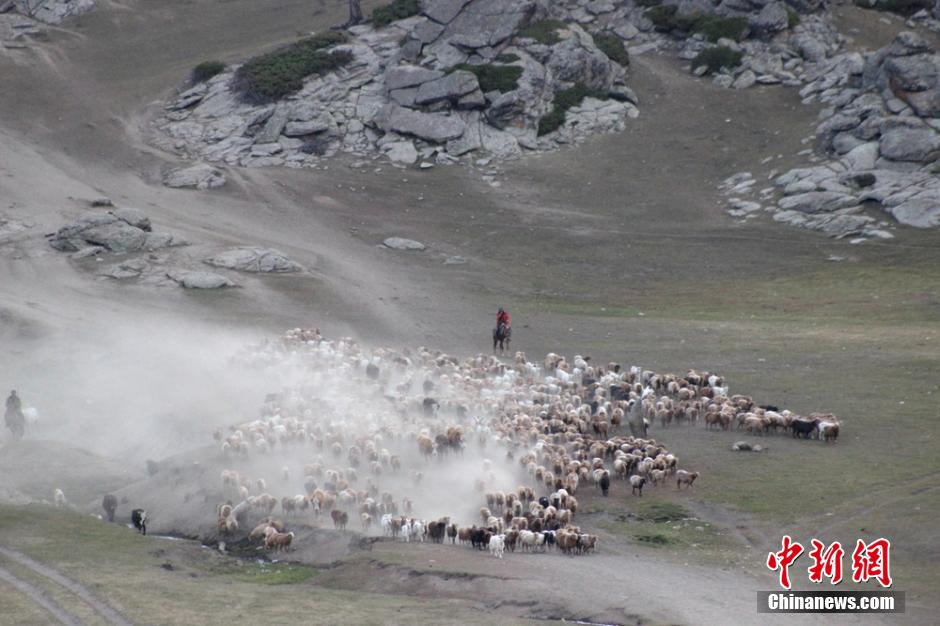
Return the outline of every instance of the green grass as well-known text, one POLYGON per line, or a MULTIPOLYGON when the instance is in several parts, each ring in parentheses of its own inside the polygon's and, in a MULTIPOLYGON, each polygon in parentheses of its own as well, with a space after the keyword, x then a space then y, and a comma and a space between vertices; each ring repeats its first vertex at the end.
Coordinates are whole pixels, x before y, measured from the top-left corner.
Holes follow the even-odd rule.
POLYGON ((226 69, 226 65, 219 61, 206 61, 196 65, 192 72, 192 82, 197 83, 203 82, 221 73, 226 69))
POLYGON ((391 3, 384 6, 376 7, 372 13, 372 18, 373 24, 377 27, 382 27, 387 25, 394 21, 404 19, 416 15, 420 12, 420 8, 418 0, 395 0, 391 3))
POLYGON ((634 513, 637 519, 644 521, 661 522, 678 521, 693 517, 692 513, 687 510, 684 506, 673 502, 657 500, 647 500, 639 504, 633 506, 634 513))
POLYGON ((271 585, 297 584, 305 582, 320 574, 319 570, 311 566, 302 564, 279 562, 275 563, 264 561, 245 561, 231 560, 213 569, 213 572, 227 576, 234 580, 244 582, 271 585))
POLYGON ((509 92, 518 88, 518 80, 523 72, 523 68, 518 66, 496 65, 497 64, 474 65, 464 63, 455 66, 449 71, 460 70, 468 71, 476 75, 481 89, 484 93, 495 90, 502 92, 509 92))
POLYGON ((622 66, 627 67, 630 61, 628 53, 621 38, 613 34, 605 33, 592 35, 595 44, 608 58, 622 66))
POLYGON ((636 0, 635 4, 639 7, 648 8, 656 6, 662 4, 662 0, 636 0))
POLYGON ((608 95, 604 92, 598 91, 579 83, 570 88, 556 92, 553 102, 553 107, 551 111, 540 119, 538 129, 539 136, 553 132, 562 126, 565 122, 567 110, 578 105, 587 97, 606 99, 608 95))
POLYGON ((337 32, 326 32, 299 41, 272 52, 250 59, 236 71, 231 87, 245 101, 258 104, 276 101, 301 89, 305 78, 311 75, 325 73, 338 68, 352 60, 352 54, 347 51, 330 51, 329 47, 346 42, 346 36, 337 32))
POLYGON ((501 63, 508 64, 516 62, 520 60, 520 58, 517 54, 513 53, 503 53, 496 56, 495 59, 496 62, 501 63))
POLYGON ((546 19, 529 25, 519 31, 517 36, 525 38, 531 38, 542 44, 548 45, 552 45, 560 41, 557 30, 566 28, 565 23, 561 21, 552 19, 546 19))
POLYGON ((723 46, 714 46, 700 52, 692 61, 692 68, 696 69, 701 66, 707 67, 710 75, 718 72, 723 68, 732 69, 740 65, 743 55, 740 51, 736 51, 723 46))
POLYGON ((798 11, 789 6, 785 6, 786 11, 788 19, 788 28, 792 29, 800 23, 801 17, 798 11))

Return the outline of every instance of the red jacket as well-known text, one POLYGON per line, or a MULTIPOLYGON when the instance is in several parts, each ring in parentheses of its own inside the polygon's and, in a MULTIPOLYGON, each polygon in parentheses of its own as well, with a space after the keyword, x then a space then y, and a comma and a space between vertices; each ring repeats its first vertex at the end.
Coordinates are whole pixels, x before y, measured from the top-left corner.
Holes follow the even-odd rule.
POLYGON ((501 312, 503 313, 498 313, 497 315, 496 324, 499 328, 500 323, 504 323, 508 326, 510 326, 510 315, 505 311, 501 312))

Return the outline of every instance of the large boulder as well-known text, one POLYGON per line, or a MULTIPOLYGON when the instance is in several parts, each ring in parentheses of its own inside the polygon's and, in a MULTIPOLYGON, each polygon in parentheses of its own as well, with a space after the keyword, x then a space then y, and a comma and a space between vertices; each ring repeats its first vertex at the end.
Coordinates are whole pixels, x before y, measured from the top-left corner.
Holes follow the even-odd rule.
POLYGON ((302 271, 303 267, 278 250, 254 247, 241 247, 224 251, 214 256, 205 259, 205 263, 217 267, 253 273, 286 273, 302 271))
POLYGON ((571 25, 560 42, 551 47, 551 55, 545 64, 546 68, 551 71, 555 79, 571 84, 580 83, 593 89, 607 90, 611 87, 616 76, 614 65, 608 57, 596 47, 591 36, 576 25, 571 25))
POLYGON ((138 209, 120 208, 109 212, 89 211, 59 229, 49 242, 56 251, 75 252, 86 250, 90 247, 97 247, 118 253, 123 253, 157 249, 183 243, 170 235, 151 233, 150 219, 138 209))
POLYGON ((879 141, 880 152, 883 157, 896 161, 929 162, 936 160, 940 149, 940 134, 928 127, 899 126, 883 131, 879 141))
MULTIPOLYGON (((537 5, 530 0, 469 0, 449 22, 441 38, 446 39, 457 38, 458 41, 478 41, 482 44, 473 47, 495 46, 512 36, 526 20, 532 16, 537 5)), ((455 4, 461 0, 443 0, 442 4, 455 4)), ((434 19, 434 11, 425 14, 434 19)), ((434 21, 444 21, 438 18, 434 21)))
POLYGON ((390 103, 381 109, 372 120, 377 127, 384 131, 412 135, 431 142, 440 143, 460 137, 465 129, 465 123, 458 117, 444 114, 426 113, 412 110, 390 103))
POLYGON ((752 15, 749 19, 749 25, 750 29, 757 37, 768 38, 772 36, 776 33, 784 30, 788 27, 789 21, 789 17, 784 3, 777 0, 766 5, 757 13, 752 15))
POLYGON ((383 240, 383 245, 391 249, 405 251, 421 251, 426 249, 426 247, 423 243, 410 239, 398 237, 390 237, 383 240))
POLYGON ((899 223, 919 228, 928 228, 940 226, 940 194, 925 195, 909 199, 888 209, 899 223))
POLYGON ((902 30, 891 44, 870 55, 866 61, 863 76, 863 83, 865 87, 879 90, 890 89, 896 97, 905 102, 921 117, 940 117, 940 55, 936 54, 925 40, 915 33, 902 30))
POLYGON ((449 100, 455 102, 462 96, 469 94, 479 89, 479 84, 476 75, 469 71, 459 70, 437 79, 421 84, 415 96, 415 104, 425 105, 444 100, 449 100))
POLYGON ((404 88, 417 86, 429 81, 435 80, 444 76, 444 72, 430 69, 414 65, 396 65, 388 68, 385 77, 385 82, 386 90, 390 91, 404 88))

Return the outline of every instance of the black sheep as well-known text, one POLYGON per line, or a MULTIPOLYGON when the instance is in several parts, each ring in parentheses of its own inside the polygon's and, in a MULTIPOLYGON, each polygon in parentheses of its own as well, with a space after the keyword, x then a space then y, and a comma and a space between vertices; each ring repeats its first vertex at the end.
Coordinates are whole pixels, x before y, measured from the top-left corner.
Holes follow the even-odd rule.
POLYGON ((819 421, 818 418, 810 421, 796 419, 791 423, 792 435, 795 438, 805 437, 807 440, 816 429, 819 421))
POLYGON ((601 477, 599 483, 603 496, 607 498, 608 494, 610 485, 610 479, 609 474, 605 472, 601 477))

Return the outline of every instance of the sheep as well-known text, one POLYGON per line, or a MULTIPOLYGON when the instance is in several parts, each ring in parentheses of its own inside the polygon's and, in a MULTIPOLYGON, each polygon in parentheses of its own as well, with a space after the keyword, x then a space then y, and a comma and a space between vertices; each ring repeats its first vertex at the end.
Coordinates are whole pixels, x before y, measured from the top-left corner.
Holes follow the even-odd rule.
POLYGON ((664 470, 656 469, 651 471, 649 476, 650 480, 650 483, 654 486, 661 484, 665 481, 666 475, 666 471, 664 470))
POLYGON ((601 490, 604 497, 608 497, 609 490, 610 484, 610 475, 609 471, 605 469, 601 475, 599 480, 598 485, 601 490))
POLYGON ((109 522, 114 522, 114 518, 118 503, 117 499, 113 494, 108 494, 103 497, 102 504, 103 509, 106 511, 107 518, 109 522))
POLYGON ((504 554, 505 546, 505 535, 501 534, 497 534, 490 537, 488 544, 489 550, 494 557, 502 559, 504 554))
POLYGON ((55 507, 63 507, 67 505, 67 501, 64 492, 60 488, 56 488, 53 495, 54 503, 55 507))
POLYGON ((677 479, 677 489, 681 489, 681 484, 686 483, 690 489, 692 485, 696 479, 700 474, 697 472, 689 472, 685 470, 678 470, 675 475, 677 479))
POLYGON ((629 481, 631 485, 632 491, 632 495, 637 495, 642 496, 642 490, 646 482, 646 478, 638 475, 634 475, 629 477, 629 481))

